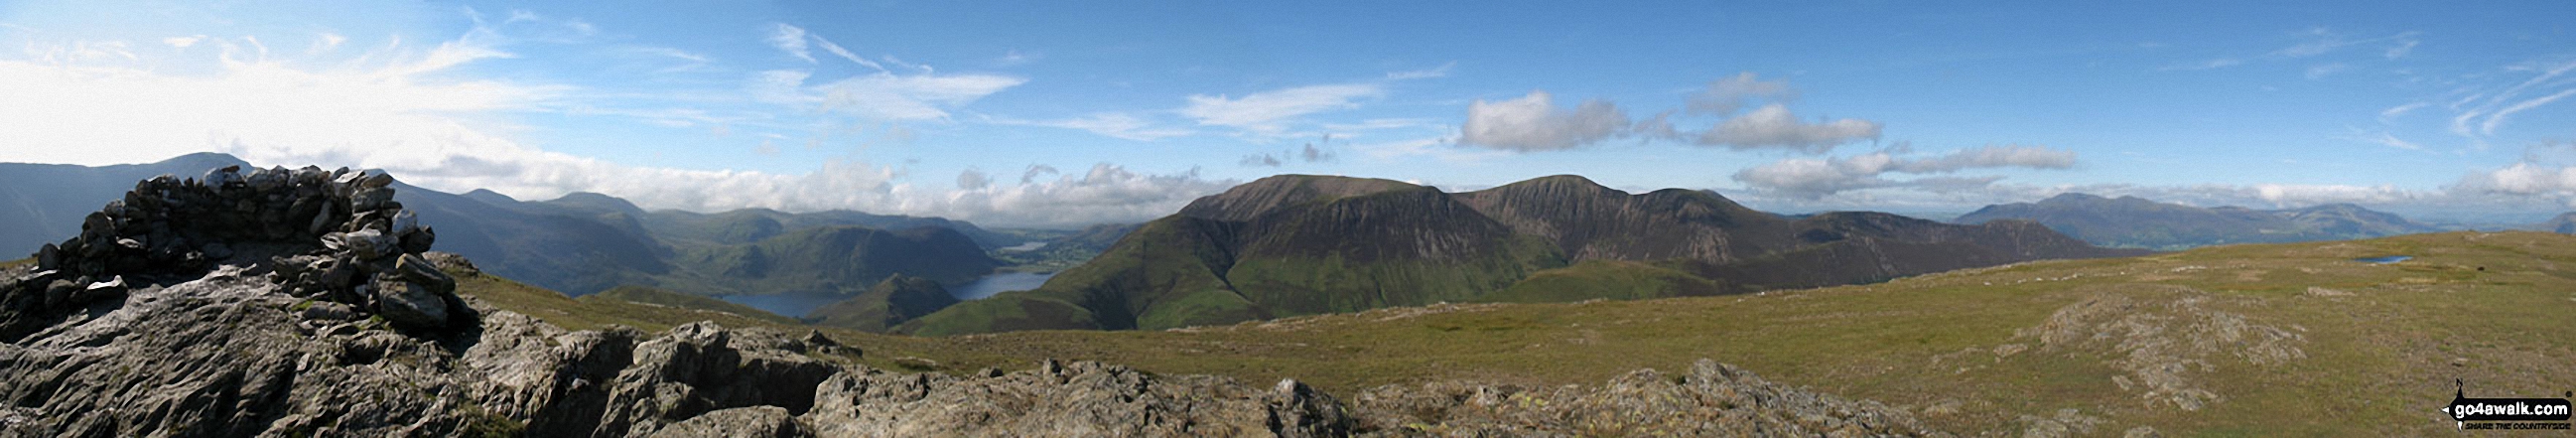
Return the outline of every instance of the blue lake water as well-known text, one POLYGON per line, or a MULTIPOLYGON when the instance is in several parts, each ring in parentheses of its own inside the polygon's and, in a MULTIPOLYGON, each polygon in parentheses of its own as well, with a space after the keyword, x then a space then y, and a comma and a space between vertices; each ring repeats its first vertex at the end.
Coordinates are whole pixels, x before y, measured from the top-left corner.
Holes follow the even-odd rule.
POLYGON ((951 290, 951 294, 961 300, 972 300, 986 298, 1001 292, 1036 289, 1056 273, 1004 272, 989 275, 951 290))
MULTIPOLYGON (((792 317, 802 317, 819 307, 855 296, 847 295, 816 293, 791 293, 763 295, 730 295, 718 297, 726 301, 756 308, 775 314, 792 317)), ((1001 272, 982 277, 972 282, 950 289, 951 294, 961 300, 982 299, 1001 292, 1035 289, 1056 273, 1001 272)))
POLYGON ((2357 261, 2376 264, 2386 264, 2400 262, 2411 259, 2413 256, 2398 255, 2390 256, 2353 259, 2357 261))

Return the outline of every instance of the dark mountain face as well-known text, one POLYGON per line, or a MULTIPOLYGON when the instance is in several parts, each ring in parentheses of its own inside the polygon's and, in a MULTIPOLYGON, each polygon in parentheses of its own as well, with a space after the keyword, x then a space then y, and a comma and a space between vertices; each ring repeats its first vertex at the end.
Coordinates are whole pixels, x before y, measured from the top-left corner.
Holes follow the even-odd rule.
POLYGON ((422 222, 437 227, 441 235, 441 248, 485 262, 489 272, 574 295, 593 293, 625 284, 658 284, 654 277, 673 274, 673 266, 665 259, 671 250, 640 230, 601 220, 600 216, 516 206, 497 205, 480 200, 397 184, 396 200, 418 214, 422 222))
POLYGON ((2432 226, 2416 223, 2393 214, 2375 211, 2349 204, 2330 204, 2290 210, 2255 210, 2238 207, 2199 208, 2185 205, 2161 203, 2130 196, 2113 199, 2078 193, 2066 193, 2035 203, 1995 204, 1955 219, 1955 223, 1974 224, 2000 219, 2022 219, 2036 221, 2048 227, 2097 245, 2159 249, 2176 249, 2232 243, 2268 243, 2352 239, 2438 231, 2432 226))
POLYGON ((1026 239, 1012 234, 990 231, 967 222, 934 217, 920 217, 896 215, 878 215, 842 210, 802 213, 790 213, 767 209, 754 208, 708 214, 670 210, 654 211, 640 215, 643 227, 669 241, 678 242, 699 241, 722 244, 748 243, 764 239, 786 230, 834 226, 856 226, 892 230, 926 227, 948 228, 962 233, 983 249, 994 249, 1027 243, 1026 239))
POLYGON ((960 284, 990 272, 1000 264, 987 256, 964 235, 948 228, 924 227, 895 231, 853 226, 832 226, 795 230, 750 244, 690 248, 677 262, 691 272, 716 274, 719 278, 707 279, 711 286, 732 293, 847 293, 901 273, 949 284, 960 284))
POLYGON ((1535 179, 1459 195, 1462 200, 1487 215, 1510 225, 1518 232, 1551 240, 1575 261, 1689 259, 1716 262, 1739 260, 1790 244, 1789 222, 1772 215, 1755 211, 1706 192, 1668 189, 1635 196, 1602 186, 1580 176, 1562 175, 1535 179))
POLYGON ((1711 193, 1676 189, 1631 195, 1571 175, 1542 178, 1476 192, 1454 194, 1392 181, 1295 175, 1269 177, 1194 202, 1178 214, 1145 224, 1089 263, 1064 272, 1039 289, 960 304, 897 328, 927 335, 1030 329, 1153 329, 1226 323, 1271 317, 1486 299, 1549 300, 1721 293, 1879 281, 1901 276, 2046 258, 2097 257, 2140 253, 2097 248, 2026 221, 1963 227, 1879 213, 1830 213, 1793 220, 1748 209, 1711 193), (1652 290, 1568 291, 1562 278, 1645 279, 1625 282, 1652 290), (1518 288, 1514 285, 1538 276, 1551 279, 1544 284, 1518 288), (1568 263, 1587 261, 1652 262, 1662 267, 1625 263, 1568 263), (1575 270, 1563 275, 1541 275, 1559 269, 1575 270))

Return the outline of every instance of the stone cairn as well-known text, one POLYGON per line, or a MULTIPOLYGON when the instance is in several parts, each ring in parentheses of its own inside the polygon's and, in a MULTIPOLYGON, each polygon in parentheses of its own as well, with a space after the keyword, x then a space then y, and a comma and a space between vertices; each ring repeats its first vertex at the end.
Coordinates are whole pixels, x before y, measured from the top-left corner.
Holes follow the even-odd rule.
POLYGON ((255 169, 245 173, 233 166, 210 170, 200 179, 183 179, 167 174, 139 182, 135 189, 84 218, 81 234, 60 244, 47 244, 38 251, 36 271, 0 289, 0 339, 16 338, 67 312, 101 300, 123 297, 129 287, 192 280, 219 264, 266 265, 282 291, 300 298, 341 303, 400 326, 427 329, 447 326, 465 307, 453 294, 454 281, 424 258, 436 235, 393 199, 392 177, 380 171, 323 170, 318 167, 255 169))

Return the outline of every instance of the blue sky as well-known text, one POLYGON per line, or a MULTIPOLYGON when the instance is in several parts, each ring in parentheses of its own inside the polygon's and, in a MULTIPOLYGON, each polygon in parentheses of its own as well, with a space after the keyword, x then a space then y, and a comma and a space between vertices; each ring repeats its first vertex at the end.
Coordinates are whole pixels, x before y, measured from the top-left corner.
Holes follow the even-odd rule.
POLYGON ((1432 3, 788 2, 119 2, 0 3, 0 162, 141 163, 197 151, 225 151, 262 165, 382 167, 418 185, 456 192, 485 187, 528 200, 593 190, 654 207, 708 211, 747 207, 935 215, 1005 226, 1063 226, 1147 220, 1236 183, 1283 172, 1392 178, 1465 191, 1549 174, 1576 173, 1621 189, 1704 188, 1773 212, 1855 209, 1960 213, 1989 203, 2034 201, 2067 190, 2259 209, 2346 201, 2428 218, 2537 220, 2576 203, 2576 43, 2567 2, 2372 4, 1932 4, 1925 2, 1432 3))

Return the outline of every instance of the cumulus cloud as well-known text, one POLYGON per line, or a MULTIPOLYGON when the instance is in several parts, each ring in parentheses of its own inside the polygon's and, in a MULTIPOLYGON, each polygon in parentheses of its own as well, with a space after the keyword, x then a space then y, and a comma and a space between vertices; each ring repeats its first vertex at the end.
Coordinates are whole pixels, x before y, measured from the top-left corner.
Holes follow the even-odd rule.
POLYGON ((1814 154, 1826 152, 1840 145, 1881 138, 1882 124, 1856 118, 1804 121, 1792 113, 1784 102, 1797 96, 1785 80, 1764 81, 1753 73, 1747 72, 1710 82, 1708 88, 1691 96, 1686 109, 1662 111, 1641 121, 1632 121, 1625 110, 1606 100, 1590 100, 1570 110, 1554 106, 1551 95, 1539 89, 1522 98, 1492 102, 1479 100, 1470 104, 1467 121, 1462 125, 1458 144, 1518 152, 1575 149, 1613 138, 1634 136, 1680 141, 1703 146, 1721 146, 1737 150, 1782 149, 1814 154), (1690 115, 1714 115, 1723 117, 1712 127, 1695 131, 1675 127, 1675 116, 1686 111, 1690 115), (1744 105, 1765 100, 1769 102, 1749 112, 1736 114, 1744 105))
POLYGON ((1972 148, 1926 158, 1903 158, 1897 156, 1902 150, 1876 152, 1846 157, 1788 159, 1738 171, 1731 178, 1756 190, 1797 199, 1814 200, 1841 192, 1874 188, 1907 186, 1936 191, 1955 191, 1982 187, 1997 181, 2001 177, 1928 177, 1909 180, 1891 180, 1882 176, 1891 173, 1918 174, 1947 174, 1969 169, 1998 168, 2064 169, 2073 167, 2076 158, 2073 152, 2038 146, 2007 145, 1972 148))
POLYGON ((1785 80, 1762 81, 1753 72, 1742 72, 1735 76, 1712 81, 1707 89, 1691 98, 1688 109, 1694 113, 1731 115, 1755 99, 1787 100, 1795 98, 1795 93, 1785 80))
POLYGON ((1284 131, 1289 120, 1302 116, 1332 110, 1356 108, 1361 100, 1384 96, 1384 86, 1373 83, 1306 86, 1255 93, 1236 98, 1220 95, 1191 95, 1179 113, 1203 125, 1233 127, 1266 134, 1276 134, 1284 131))
POLYGON ((1239 183, 1234 180, 1212 180, 1201 178, 1195 170, 1181 174, 1153 175, 1134 172, 1117 165, 1102 163, 1079 175, 1063 175, 1052 181, 1033 181, 1015 185, 998 185, 979 190, 962 190, 938 197, 933 205, 926 205, 920 211, 945 213, 946 217, 970 220, 980 224, 1002 227, 1048 227, 1065 228, 1104 223, 1133 223, 1171 214, 1196 198, 1220 192, 1239 183))
POLYGON ((1625 112, 1612 103, 1602 100, 1589 100, 1570 110, 1557 108, 1546 91, 1535 90, 1521 98, 1492 102, 1480 100, 1471 103, 1458 142, 1464 145, 1523 152, 1571 149, 1588 145, 1622 134, 1629 129, 1630 121, 1625 112))
POLYGON ((1871 140, 1880 139, 1882 124, 1861 119, 1818 120, 1817 124, 1801 121, 1782 104, 1774 103, 1740 116, 1726 120, 1711 130, 1702 133, 1694 140, 1700 145, 1725 146, 1739 150, 1766 148, 1790 149, 1807 153, 1822 153, 1840 145, 1867 139, 1871 140))

